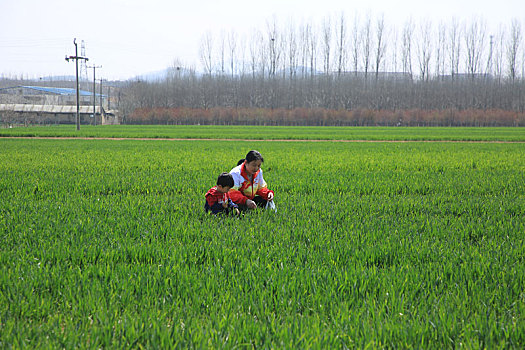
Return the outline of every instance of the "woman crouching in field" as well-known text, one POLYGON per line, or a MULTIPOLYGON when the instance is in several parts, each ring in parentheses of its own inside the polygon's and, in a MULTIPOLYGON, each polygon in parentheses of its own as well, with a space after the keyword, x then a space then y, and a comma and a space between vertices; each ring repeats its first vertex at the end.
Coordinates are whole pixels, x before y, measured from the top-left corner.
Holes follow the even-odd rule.
POLYGON ((263 173, 260 167, 264 160, 262 156, 258 151, 252 150, 246 156, 246 158, 239 161, 237 166, 230 171, 234 180, 234 185, 228 194, 233 202, 238 205, 240 210, 255 209, 258 207, 275 209, 275 205, 273 202, 274 196, 274 192, 268 189, 266 183, 263 178, 263 173))

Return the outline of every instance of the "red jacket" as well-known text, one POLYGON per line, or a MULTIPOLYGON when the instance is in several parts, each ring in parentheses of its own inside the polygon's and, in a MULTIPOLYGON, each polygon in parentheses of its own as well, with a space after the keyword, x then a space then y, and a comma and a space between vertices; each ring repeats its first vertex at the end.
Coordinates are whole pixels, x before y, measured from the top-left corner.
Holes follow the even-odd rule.
POLYGON ((216 187, 212 187, 205 195, 206 201, 205 207, 206 211, 210 210, 215 214, 226 209, 221 205, 224 203, 228 203, 228 208, 237 208, 237 206, 230 198, 229 193, 222 193, 218 191, 216 187))
POLYGON ((269 190, 266 183, 263 178, 262 168, 254 174, 251 180, 245 170, 245 161, 244 163, 234 168, 230 172, 234 180, 234 186, 229 192, 230 197, 234 203, 244 205, 247 199, 252 199, 256 196, 260 196, 267 201, 269 193, 273 193, 273 191, 269 190))

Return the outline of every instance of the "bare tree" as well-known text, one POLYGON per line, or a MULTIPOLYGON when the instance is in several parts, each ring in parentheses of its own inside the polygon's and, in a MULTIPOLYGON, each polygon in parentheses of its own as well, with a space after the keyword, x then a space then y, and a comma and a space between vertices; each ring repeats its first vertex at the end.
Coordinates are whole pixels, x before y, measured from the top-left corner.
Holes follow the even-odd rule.
POLYGON ((385 54, 386 50, 386 42, 384 37, 385 33, 385 25, 384 16, 382 15, 377 21, 377 25, 375 35, 376 33, 375 62, 375 69, 376 79, 378 79, 379 70, 385 54))
POLYGON ((317 52, 318 48, 317 43, 318 42, 316 33, 310 25, 310 27, 308 33, 308 40, 310 67, 310 77, 312 77, 316 74, 317 70, 317 52))
POLYGON ((301 77, 305 78, 308 72, 309 56, 308 54, 309 48, 308 44, 309 38, 309 24, 302 23, 299 29, 299 41, 298 46, 299 44, 300 63, 300 67, 301 77))
POLYGON ((213 40, 211 32, 207 32, 202 39, 200 47, 200 55, 202 64, 206 74, 211 75, 213 70, 213 40))
POLYGON ((291 22, 288 28, 288 36, 287 40, 288 48, 288 62, 289 76, 290 80, 294 79, 297 73, 298 59, 298 48, 297 37, 295 27, 291 22))
POLYGON ((460 39, 461 35, 461 29, 459 21, 457 19, 453 18, 449 29, 448 36, 449 43, 448 47, 450 71, 453 80, 459 72, 459 65, 461 53, 461 43, 460 39))
MULTIPOLYGON (((0 122, 6 127, 10 127, 14 124, 15 124, 18 119, 20 119, 15 111, 9 111, 5 110, 7 111, 2 111, 0 114, 0 122)), ((27 120, 25 123, 27 127, 27 120)))
POLYGON ((467 58, 466 66, 467 68, 467 73, 473 78, 479 71, 482 59, 483 52, 486 33, 486 27, 482 20, 474 19, 471 24, 467 29, 465 35, 465 43, 467 58))
POLYGON ((287 78, 287 71, 288 73, 287 64, 289 63, 288 58, 288 37, 286 34, 285 28, 282 28, 279 34, 279 39, 277 43, 277 48, 278 56, 277 65, 280 69, 282 73, 282 77, 285 81, 287 78))
POLYGON ((500 26, 494 40, 493 47, 493 55, 492 53, 494 64, 494 73, 499 84, 503 75, 504 56, 505 34, 505 28, 502 26, 500 26))
POLYGON ((259 47, 258 45, 259 51, 258 56, 260 71, 262 78, 266 77, 265 76, 268 70, 268 75, 271 75, 272 65, 272 54, 269 48, 269 45, 266 44, 266 37, 261 33, 259 37, 259 47))
POLYGON ((346 50, 347 42, 346 33, 347 31, 346 26, 346 22, 345 18, 344 13, 341 13, 338 27, 337 36, 337 64, 338 68, 337 69, 338 75, 339 77, 344 70, 346 65, 346 50))
POLYGON ((186 66, 180 58, 175 58, 168 70, 166 79, 167 89, 167 107, 181 107, 184 103, 184 95, 186 92, 183 88, 183 83, 182 78, 187 74, 188 70, 185 66, 186 66))
POLYGON ((279 42, 277 26, 276 20, 274 17, 272 23, 268 22, 267 27, 267 40, 269 48, 269 61, 270 59, 269 65, 270 69, 269 74, 271 77, 275 77, 278 62, 280 54, 279 45, 282 45, 279 42))
POLYGON ((362 49, 363 57, 362 55, 365 78, 366 80, 370 65, 371 43, 371 17, 369 13, 365 19, 364 25, 362 29, 362 49))
POLYGON ((235 66, 234 68, 236 58, 237 40, 236 33, 233 31, 231 31, 228 36, 228 46, 229 52, 230 66, 231 76, 233 77, 235 74, 235 66))
POLYGON ((490 41, 489 42, 489 50, 487 58, 487 62, 485 70, 485 75, 486 73, 487 77, 491 77, 493 74, 493 65, 494 45, 494 35, 491 34, 489 37, 490 41))
POLYGON ((360 48, 360 39, 361 37, 359 27, 359 19, 357 15, 357 13, 354 18, 353 30, 352 41, 352 53, 353 69, 355 74, 357 75, 358 71, 359 58, 360 48))
POLYGON ((412 67, 412 37, 414 29, 414 25, 411 19, 405 23, 403 30, 402 43, 402 53, 403 73, 409 74, 412 79, 413 74, 412 67))
POLYGON ((426 81, 429 79, 430 66, 430 62, 432 54, 432 22, 428 21, 424 21, 426 22, 421 22, 418 33, 419 35, 417 47, 417 56, 419 65, 420 77, 421 80, 426 81))
POLYGON ((521 43, 521 26, 519 22, 515 19, 513 19, 510 28, 510 36, 508 41, 506 50, 507 54, 507 58, 509 73, 509 77, 513 82, 516 78, 517 60, 519 47, 521 43))
POLYGON ((250 87, 246 93, 248 100, 247 106, 252 107, 260 107, 262 103, 260 91, 262 88, 261 86, 264 82, 267 69, 267 56, 268 54, 266 45, 260 45, 264 40, 264 35, 259 31, 255 31, 251 38, 249 47, 251 72, 251 83, 250 87))
POLYGON ((438 39, 437 46, 435 51, 436 53, 435 58, 436 56, 436 77, 442 77, 445 73, 445 62, 446 40, 446 26, 444 22, 440 22, 438 26, 438 39))
POLYGON ((393 28, 391 34, 392 32, 391 45, 392 49, 390 50, 391 54, 390 68, 389 69, 393 72, 399 72, 403 70, 398 67, 399 61, 398 63, 399 57, 398 59, 399 49, 399 38, 398 31, 394 28, 393 28))
POLYGON ((219 49, 220 74, 224 76, 225 71, 226 57, 225 58, 226 52, 226 44, 225 33, 221 31, 221 37, 219 49))
MULTIPOLYGON (((250 55, 250 66, 252 75, 252 79, 255 79, 258 69, 264 75, 265 72, 264 65, 260 67, 261 59, 260 55, 261 51, 261 47, 260 43, 264 40, 262 34, 258 31, 254 32, 250 41, 249 49, 250 55)), ((265 60, 262 61, 265 62, 265 60)))
POLYGON ((322 26, 322 30, 323 64, 323 69, 325 74, 330 74, 330 61, 331 43, 332 39, 331 26, 331 21, 330 17, 326 17, 323 21, 322 26))
POLYGON ((243 77, 246 75, 246 70, 247 60, 246 53, 247 55, 246 41, 246 37, 242 36, 240 40, 240 45, 238 50, 237 55, 240 55, 240 68, 238 68, 238 71, 240 71, 240 76, 243 77))

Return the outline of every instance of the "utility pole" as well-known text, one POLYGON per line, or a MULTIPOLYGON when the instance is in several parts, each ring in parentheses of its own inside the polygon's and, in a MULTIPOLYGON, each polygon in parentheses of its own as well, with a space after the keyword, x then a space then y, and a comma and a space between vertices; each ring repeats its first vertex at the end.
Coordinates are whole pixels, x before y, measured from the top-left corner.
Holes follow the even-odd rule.
POLYGON ((96 126, 96 75, 95 71, 97 68, 101 68, 103 66, 98 66, 92 65, 94 66, 87 66, 87 68, 93 68, 93 110, 94 126, 96 126))
POLYGON ((110 87, 108 84, 108 88, 107 92, 108 90, 107 94, 108 94, 107 100, 108 112, 111 108, 110 101, 110 87))
POLYGON ((100 108, 101 122, 102 124, 102 119, 103 103, 102 86, 103 79, 100 79, 100 108))
POLYGON ((78 64, 78 60, 83 60, 88 61, 89 59, 85 57, 78 56, 78 49, 76 41, 76 37, 73 42, 75 46, 75 56, 66 56, 65 59, 66 61, 75 60, 76 66, 76 104, 77 108, 76 115, 76 128, 78 132, 80 129, 80 118, 79 97, 79 75, 78 64))

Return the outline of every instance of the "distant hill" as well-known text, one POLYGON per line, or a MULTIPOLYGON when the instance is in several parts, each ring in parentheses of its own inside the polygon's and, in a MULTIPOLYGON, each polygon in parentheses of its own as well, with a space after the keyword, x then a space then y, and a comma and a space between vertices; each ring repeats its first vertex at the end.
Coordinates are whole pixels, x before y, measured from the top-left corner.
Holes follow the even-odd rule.
POLYGON ((75 81, 76 79, 77 78, 73 75, 63 75, 61 76, 48 76, 39 78, 38 80, 43 81, 75 81))
POLYGON ((185 76, 193 73, 199 76, 200 74, 199 72, 195 72, 190 69, 182 67, 180 68, 170 67, 165 69, 150 72, 139 75, 129 80, 143 80, 149 82, 154 82, 161 81, 165 79, 170 75, 174 77, 178 75, 185 76))
POLYGON ((128 80, 142 80, 150 82, 154 82, 156 81, 165 79, 168 73, 168 69, 162 69, 164 70, 153 71, 138 75, 135 77, 128 80))

